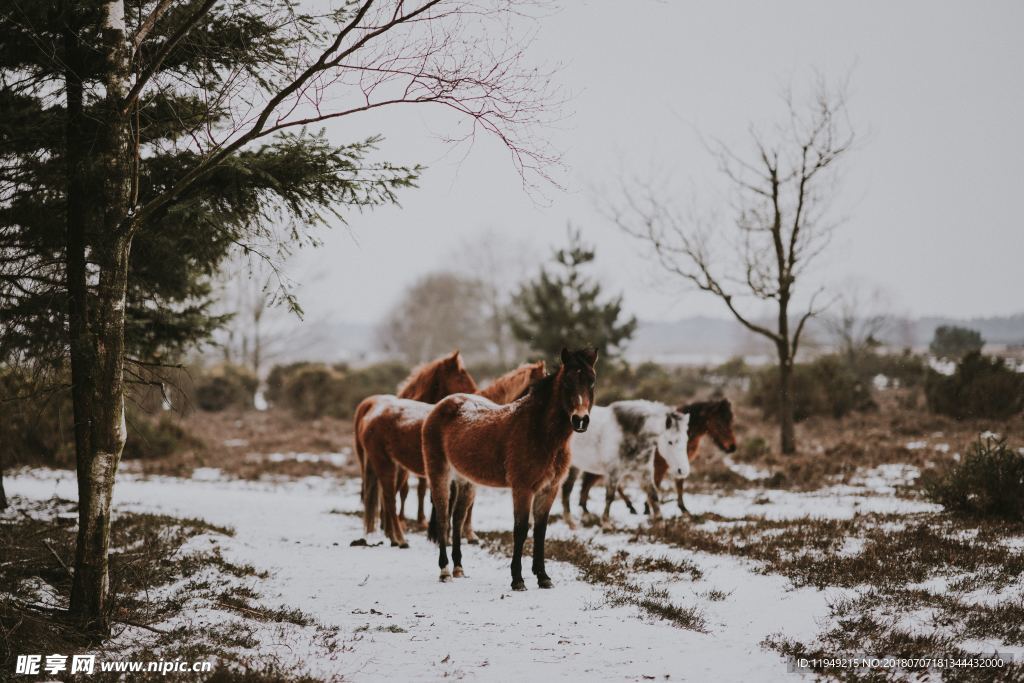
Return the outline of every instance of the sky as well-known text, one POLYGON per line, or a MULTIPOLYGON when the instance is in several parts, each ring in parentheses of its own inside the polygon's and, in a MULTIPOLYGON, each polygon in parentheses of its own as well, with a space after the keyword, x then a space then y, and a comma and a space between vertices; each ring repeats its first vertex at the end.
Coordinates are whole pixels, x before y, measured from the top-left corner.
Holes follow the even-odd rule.
POLYGON ((401 206, 350 214, 348 224, 323 233, 323 247, 298 253, 287 265, 309 319, 369 323, 379 320, 417 276, 433 270, 463 268, 464 245, 497 234, 524 276, 531 275, 565 238, 567 224, 574 224, 598 250, 594 273, 610 292, 623 292, 626 309, 646 321, 674 320, 695 315, 728 316, 719 300, 659 275, 638 243, 619 232, 597 207, 625 175, 657 176, 681 200, 711 207, 722 198, 711 191, 717 169, 699 136, 719 138, 743 151, 749 125, 769 125, 785 114, 779 92, 791 85, 798 93, 817 73, 832 82, 849 78, 849 116, 858 134, 857 147, 846 161, 834 208, 844 221, 802 291, 819 286, 881 288, 897 314, 968 317, 1011 314, 1024 310, 1024 219, 1018 205, 1024 183, 1024 2, 821 2, 817 0, 684 2, 575 0, 539 19, 526 61, 544 67, 557 66, 555 81, 567 96, 546 136, 563 157, 558 183, 539 194, 526 192, 507 151, 497 140, 478 136, 472 146, 453 148, 442 139, 458 125, 451 113, 427 106, 377 112, 327 126, 332 141, 343 142, 380 132, 385 138, 377 158, 427 166, 418 188, 401 193, 401 206))

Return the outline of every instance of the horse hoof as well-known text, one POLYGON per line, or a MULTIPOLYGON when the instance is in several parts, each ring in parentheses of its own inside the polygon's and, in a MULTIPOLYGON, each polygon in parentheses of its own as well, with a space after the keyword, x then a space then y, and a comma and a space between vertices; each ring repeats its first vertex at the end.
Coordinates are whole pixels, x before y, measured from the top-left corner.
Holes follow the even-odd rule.
POLYGON ((542 577, 538 579, 538 584, 539 588, 544 589, 549 589, 553 588, 553 584, 552 580, 548 577, 542 577))
POLYGON ((479 545, 480 541, 478 537, 474 536, 466 539, 467 544, 474 545, 479 545))
POLYGON ((465 574, 463 568, 460 566, 456 566, 452 572, 452 576, 456 578, 464 578, 465 574))
POLYGON ((526 589, 525 581, 522 579, 513 580, 511 587, 513 591, 525 591, 526 589))
POLYGON ((401 549, 407 549, 410 547, 408 543, 409 542, 403 542, 397 546, 401 549))
POLYGON ((450 581, 452 577, 451 573, 447 567, 441 570, 439 577, 440 582, 446 582, 450 581))
POLYGON ((570 530, 577 530, 577 525, 574 519, 569 517, 565 517, 565 522, 570 530))
POLYGON ((368 541, 364 538, 360 538, 350 542, 350 547, 364 547, 368 546, 368 541))
POLYGON ((429 526, 429 525, 426 519, 422 519, 424 520, 417 520, 416 524, 419 529, 422 530, 427 530, 429 526))

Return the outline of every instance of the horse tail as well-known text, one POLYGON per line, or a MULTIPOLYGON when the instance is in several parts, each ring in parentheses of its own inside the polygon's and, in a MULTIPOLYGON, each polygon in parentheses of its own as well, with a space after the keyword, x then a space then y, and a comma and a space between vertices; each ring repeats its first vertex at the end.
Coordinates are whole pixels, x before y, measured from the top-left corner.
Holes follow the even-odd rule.
POLYGON ((422 448, 425 472, 431 495, 432 508, 428 526, 428 539, 441 545, 446 540, 450 523, 450 490, 451 481, 449 464, 444 449, 442 430, 443 426, 438 418, 443 417, 432 412, 425 421, 422 430, 422 448))
POLYGON ((358 404, 353 417, 354 443, 355 450, 361 471, 365 470, 365 453, 364 446, 362 442, 362 423, 366 414, 373 405, 373 397, 369 397, 358 404))
POLYGON ((427 536, 429 541, 436 543, 440 543, 441 535, 440 523, 439 523, 437 515, 436 508, 432 507, 428 525, 427 536))
POLYGON ((364 528, 366 534, 371 534, 376 530, 378 515, 381 505, 379 493, 379 485, 377 473, 370 463, 367 463, 363 470, 363 480, 362 495, 364 507, 364 528))

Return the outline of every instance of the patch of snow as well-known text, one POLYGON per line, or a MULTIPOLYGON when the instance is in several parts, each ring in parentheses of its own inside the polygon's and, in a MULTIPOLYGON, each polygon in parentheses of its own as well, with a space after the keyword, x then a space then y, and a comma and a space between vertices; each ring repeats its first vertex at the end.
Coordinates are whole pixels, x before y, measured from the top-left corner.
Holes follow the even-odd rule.
POLYGON ((771 471, 748 464, 744 463, 738 463, 727 457, 724 460, 724 464, 730 469, 749 481, 755 481, 767 479, 772 476, 771 471))
POLYGON ((926 448, 928 445, 927 441, 919 440, 915 441, 908 442, 903 446, 908 450, 918 450, 926 448))
MULTIPOLYGON (((344 466, 349 460, 351 450, 347 448, 341 452, 335 453, 316 453, 294 452, 283 453, 277 452, 265 456, 266 461, 278 463, 282 462, 291 461, 306 463, 329 463, 336 466, 344 466)), ((254 456, 259 460, 263 456, 254 456)))
POLYGON ((935 371, 942 375, 949 376, 953 375, 956 369, 956 363, 953 361, 943 360, 933 357, 929 357, 928 362, 929 366, 935 371))
POLYGON ((193 470, 192 475, 192 479, 198 481, 204 481, 215 482, 222 479, 222 473, 219 468, 211 467, 198 467, 193 470))
POLYGON ((239 438, 233 438, 231 439, 227 439, 223 441, 223 445, 230 448, 237 447, 243 447, 248 446, 249 442, 247 439, 239 438))

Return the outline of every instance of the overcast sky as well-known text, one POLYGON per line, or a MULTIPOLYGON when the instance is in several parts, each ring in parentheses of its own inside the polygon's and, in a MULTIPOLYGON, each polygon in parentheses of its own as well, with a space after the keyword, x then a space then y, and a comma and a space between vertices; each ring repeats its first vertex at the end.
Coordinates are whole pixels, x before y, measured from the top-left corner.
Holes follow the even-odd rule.
POLYGON ((375 323, 417 275, 439 268, 458 268, 458 245, 490 230, 500 231, 526 258, 527 270, 564 239, 567 221, 579 226, 598 251, 597 273, 611 290, 624 292, 627 309, 646 320, 671 320, 697 314, 726 315, 719 300, 658 280, 636 244, 617 232, 595 208, 594 188, 614 187, 618 176, 655 170, 679 184, 679 198, 714 203, 715 196, 701 193, 716 170, 695 131, 742 145, 749 123, 771 123, 782 114, 779 91, 790 83, 799 89, 818 71, 832 81, 850 75, 850 115, 861 138, 857 151, 849 158, 837 210, 848 217, 816 273, 814 284, 857 281, 886 289, 899 313, 961 316, 1010 314, 1024 310, 1024 216, 1020 204, 1024 183, 1024 2, 856 2, 786 1, 624 2, 574 0, 541 21, 529 58, 540 65, 562 64, 556 78, 570 96, 562 121, 548 136, 564 156, 563 191, 549 187, 545 204, 525 192, 505 149, 494 140, 478 138, 472 149, 449 150, 438 138, 451 130, 451 114, 422 108, 373 115, 327 129, 334 140, 347 141, 377 131, 387 137, 379 158, 428 165, 419 188, 402 193, 402 207, 352 215, 349 226, 326 233, 324 248, 301 253, 289 266, 310 319, 375 323))

